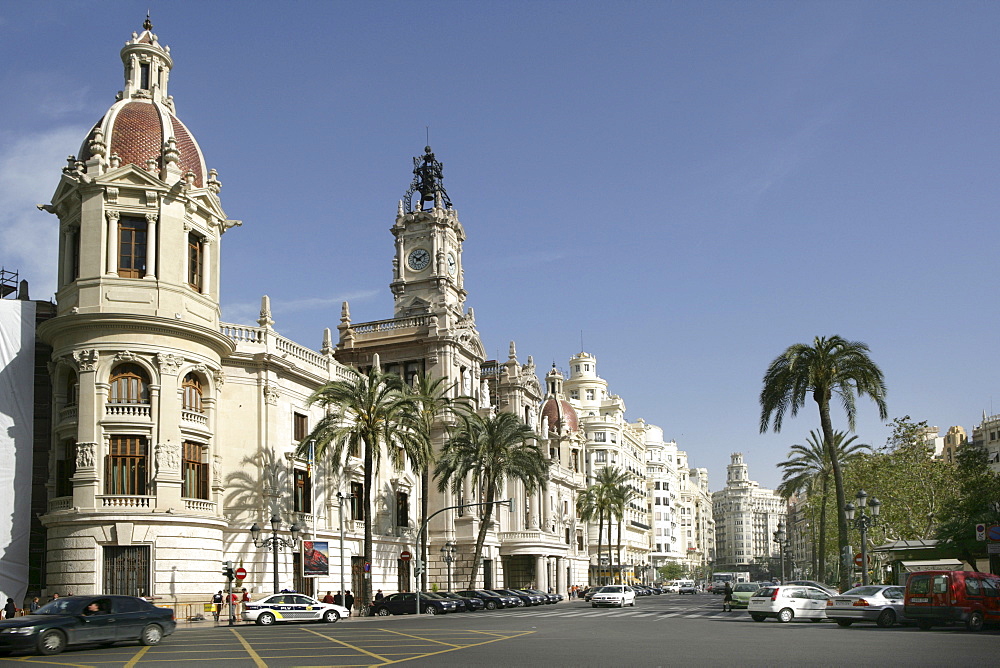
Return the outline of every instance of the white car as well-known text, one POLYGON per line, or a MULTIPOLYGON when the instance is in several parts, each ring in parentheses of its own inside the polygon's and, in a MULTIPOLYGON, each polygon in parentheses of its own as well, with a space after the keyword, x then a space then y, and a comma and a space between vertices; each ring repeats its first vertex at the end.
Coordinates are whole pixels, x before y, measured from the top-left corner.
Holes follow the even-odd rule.
POLYGON ((610 606, 625 607, 625 605, 634 606, 636 595, 634 590, 630 587, 623 585, 610 585, 601 587, 596 591, 591 599, 592 607, 610 606))
POLYGON ((252 621, 259 625, 270 625, 276 622, 301 621, 320 621, 330 623, 335 623, 341 618, 349 617, 349 610, 342 606, 333 604, 323 603, 307 595, 294 593, 283 593, 268 596, 260 600, 246 604, 242 616, 243 621, 252 621))
POLYGON ((754 621, 760 622, 769 617, 777 618, 779 622, 786 623, 796 618, 810 619, 816 622, 826 620, 828 593, 815 587, 805 586, 764 586, 749 599, 748 612, 754 621))

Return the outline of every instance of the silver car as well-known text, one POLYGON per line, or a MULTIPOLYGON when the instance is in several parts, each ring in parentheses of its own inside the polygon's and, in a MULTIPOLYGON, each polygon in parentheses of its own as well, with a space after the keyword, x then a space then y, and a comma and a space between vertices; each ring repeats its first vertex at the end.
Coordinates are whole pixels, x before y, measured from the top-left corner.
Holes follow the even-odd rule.
POLYGON ((770 617, 777 618, 779 622, 786 623, 796 618, 810 619, 816 622, 822 621, 826 618, 827 600, 831 597, 828 593, 815 587, 803 586, 788 586, 783 585, 763 587, 749 599, 748 612, 754 621, 761 622, 770 617))
POLYGON ((847 627, 856 622, 875 622, 879 627, 888 628, 900 621, 907 621, 904 615, 904 587, 895 585, 871 585, 853 588, 842 594, 834 595, 829 599, 827 607, 827 617, 843 627, 847 627))

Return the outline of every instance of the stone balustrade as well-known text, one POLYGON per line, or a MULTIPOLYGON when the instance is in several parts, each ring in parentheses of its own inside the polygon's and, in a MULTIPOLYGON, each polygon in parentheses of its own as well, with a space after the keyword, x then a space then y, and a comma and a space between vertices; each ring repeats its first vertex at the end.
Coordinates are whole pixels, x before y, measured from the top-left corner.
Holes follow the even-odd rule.
POLYGON ((150 419, 151 411, 149 404, 120 404, 108 403, 105 411, 107 416, 116 418, 137 419, 150 419))
POLYGON ((146 511, 155 506, 155 496, 143 495, 100 495, 96 497, 102 508, 134 509, 146 511))

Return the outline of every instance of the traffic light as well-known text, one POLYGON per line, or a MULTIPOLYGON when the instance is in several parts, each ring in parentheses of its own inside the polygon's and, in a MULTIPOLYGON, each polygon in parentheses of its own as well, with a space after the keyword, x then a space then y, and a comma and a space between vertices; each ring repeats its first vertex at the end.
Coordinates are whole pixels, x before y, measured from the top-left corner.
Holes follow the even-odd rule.
POLYGON ((230 580, 234 579, 234 572, 231 561, 222 561, 222 573, 226 578, 230 580))

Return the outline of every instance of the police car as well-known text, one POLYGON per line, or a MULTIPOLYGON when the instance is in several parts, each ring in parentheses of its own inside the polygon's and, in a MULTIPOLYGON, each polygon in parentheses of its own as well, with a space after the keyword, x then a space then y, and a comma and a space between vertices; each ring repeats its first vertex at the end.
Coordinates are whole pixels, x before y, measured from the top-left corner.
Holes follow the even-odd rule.
POLYGON ((330 623, 336 623, 340 618, 349 616, 349 609, 339 605, 323 603, 309 596, 296 593, 282 593, 268 596, 260 600, 246 604, 242 616, 243 621, 252 621, 259 625, 270 625, 276 622, 301 621, 320 621, 330 623))

